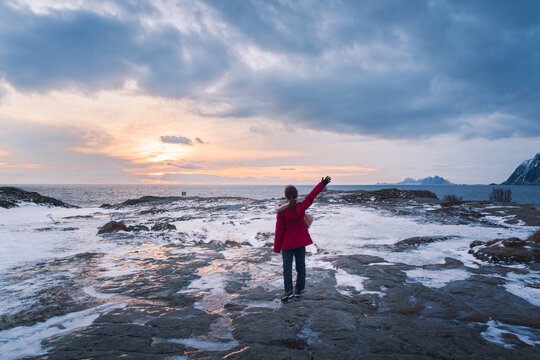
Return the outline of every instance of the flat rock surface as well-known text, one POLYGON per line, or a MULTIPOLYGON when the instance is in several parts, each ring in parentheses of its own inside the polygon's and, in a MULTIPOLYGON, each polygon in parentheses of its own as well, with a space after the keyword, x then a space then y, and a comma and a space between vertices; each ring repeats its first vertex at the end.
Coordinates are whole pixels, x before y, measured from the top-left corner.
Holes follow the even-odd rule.
POLYGON ((51 255, 8 268, 0 280, 5 292, 1 305, 20 302, 0 317, 0 347, 11 332, 26 331, 28 338, 14 336, 19 347, 33 347, 26 359, 290 359, 538 359, 540 341, 540 308, 534 295, 540 286, 537 262, 497 261, 475 257, 475 251, 498 247, 510 252, 535 250, 538 239, 520 224, 536 219, 533 207, 467 202, 444 206, 430 194, 389 190, 377 193, 326 193, 310 211, 315 220, 312 234, 317 243, 307 254, 307 288, 301 297, 282 303, 283 286, 281 256, 272 252, 273 204, 249 200, 145 198, 92 213, 64 213, 57 224, 42 216, 37 224, 24 225, 1 234, 61 242, 51 255), (129 229, 96 236, 98 229, 113 218, 129 229), (78 242, 95 245, 77 253, 78 242), (354 221, 338 223, 347 216, 354 217, 354 221))
MULTIPOLYGON (((95 286, 99 293, 113 295, 105 302, 118 305, 102 313, 89 325, 45 339, 41 345, 49 351, 45 354, 24 359, 122 358, 147 359, 169 359, 179 355, 191 359, 285 359, 289 358, 310 359, 537 359, 539 349, 523 342, 509 330, 501 340, 507 347, 487 341, 483 335, 491 321, 527 328, 536 341, 540 340, 540 308, 504 290, 504 281, 482 275, 492 271, 477 269, 465 280, 451 281, 443 287, 431 288, 410 280, 405 273, 416 267, 387 264, 375 256, 353 255, 328 258, 329 263, 353 276, 362 276, 365 290, 351 290, 347 295, 337 287, 336 270, 320 268, 308 269, 307 290, 301 298, 282 303, 278 299, 281 293, 279 286, 269 286, 254 269, 268 265, 270 249, 239 249, 239 256, 231 260, 224 259, 215 245, 200 246, 195 254, 173 255, 175 249, 170 247, 162 249, 167 258, 143 260, 146 271, 133 276, 105 277, 95 286)), ((428 271, 467 269, 460 261, 448 258, 445 263, 425 266, 428 271)), ((280 279, 279 263, 269 266, 276 272, 265 275, 270 279, 280 279)))

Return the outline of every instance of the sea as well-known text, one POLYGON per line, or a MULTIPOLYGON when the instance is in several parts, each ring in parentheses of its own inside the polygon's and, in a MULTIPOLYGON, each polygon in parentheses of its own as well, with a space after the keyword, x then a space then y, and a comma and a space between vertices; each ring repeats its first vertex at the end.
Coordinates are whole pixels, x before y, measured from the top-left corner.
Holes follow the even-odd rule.
MULTIPOLYGON (((98 206, 105 203, 114 204, 130 199, 138 198, 144 196, 182 196, 183 192, 188 197, 240 197, 261 200, 283 198, 284 186, 278 185, 191 185, 121 184, 106 185, 98 184, 29 184, 27 185, 0 185, 4 186, 15 186, 28 191, 35 191, 42 195, 56 198, 71 204, 86 207, 98 206)), ((488 200, 492 189, 496 188, 511 189, 512 202, 527 204, 540 204, 540 186, 514 185, 510 186, 494 185, 361 185, 328 185, 328 190, 342 190, 346 191, 361 190, 376 190, 388 188, 396 188, 402 190, 428 190, 434 192, 440 200, 446 195, 455 195, 463 200, 470 200, 475 201, 488 200)), ((298 185, 299 194, 307 194, 315 185, 298 185)))

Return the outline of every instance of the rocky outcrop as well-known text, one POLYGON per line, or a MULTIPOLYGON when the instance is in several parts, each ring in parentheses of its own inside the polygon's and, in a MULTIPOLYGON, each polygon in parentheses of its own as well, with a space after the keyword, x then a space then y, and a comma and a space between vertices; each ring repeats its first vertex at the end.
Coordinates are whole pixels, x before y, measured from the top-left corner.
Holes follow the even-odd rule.
POLYGON ((132 225, 128 227, 128 231, 136 232, 143 231, 148 231, 150 230, 147 226, 143 225, 132 225))
POLYGON ((540 185, 540 153, 537 153, 533 158, 526 160, 518 166, 508 179, 500 185, 540 185))
POLYGON ((505 239, 497 239, 484 243, 477 241, 471 242, 469 253, 473 254, 478 259, 495 263, 508 263, 513 264, 517 263, 521 264, 536 263, 540 262, 540 230, 525 240, 514 237, 505 239))
POLYGON ((413 237, 402 240, 398 242, 394 245, 394 251, 404 251, 413 249, 417 248, 421 245, 435 242, 448 240, 455 237, 453 236, 416 236, 418 237, 413 237))
POLYGON ((153 231, 162 231, 175 230, 177 229, 175 225, 171 224, 168 222, 159 222, 155 224, 154 224, 151 229, 153 231))
POLYGON ((0 207, 6 208, 10 208, 17 207, 19 203, 32 203, 51 207, 52 206, 70 208, 77 208, 77 206, 71 205, 66 203, 62 201, 51 197, 43 196, 36 192, 29 192, 19 188, 15 187, 0 187, 0 207))
POLYGON ((396 188, 389 188, 373 191, 366 191, 362 190, 352 191, 327 191, 321 195, 319 201, 324 202, 326 201, 336 203, 361 203, 388 202, 406 200, 424 199, 439 200, 436 194, 427 190, 400 190, 396 188))
POLYGON ((128 227, 121 221, 119 222, 114 221, 110 221, 104 225, 99 229, 97 234, 99 235, 104 234, 111 233, 119 231, 129 231, 128 227))
POLYGON ((179 196, 169 196, 165 197, 153 196, 145 196, 135 199, 130 199, 118 204, 110 205, 112 204, 103 204, 99 207, 104 208, 116 208, 128 206, 152 204, 162 204, 180 200, 186 198, 179 196))

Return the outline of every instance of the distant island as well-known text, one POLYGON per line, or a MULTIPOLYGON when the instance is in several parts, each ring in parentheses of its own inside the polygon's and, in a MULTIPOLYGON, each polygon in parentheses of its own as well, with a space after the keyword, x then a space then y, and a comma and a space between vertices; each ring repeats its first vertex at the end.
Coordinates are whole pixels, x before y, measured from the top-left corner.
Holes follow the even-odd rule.
POLYGON ((501 183, 501 185, 540 185, 540 153, 537 153, 533 158, 526 160, 520 164, 505 182, 501 183))
POLYGON ((429 177, 417 179, 409 178, 405 178, 403 181, 395 183, 377 183, 377 185, 455 185, 455 184, 444 178, 439 176, 435 176, 433 177, 429 177))

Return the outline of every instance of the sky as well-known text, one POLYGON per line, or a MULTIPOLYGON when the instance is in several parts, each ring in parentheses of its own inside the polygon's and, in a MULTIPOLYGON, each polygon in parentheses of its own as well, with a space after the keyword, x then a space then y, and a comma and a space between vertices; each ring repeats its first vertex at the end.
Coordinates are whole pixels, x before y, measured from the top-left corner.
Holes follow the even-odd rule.
POLYGON ((451 0, 275 1, 226 0, 173 1, 161 0, 0 0, 0 184, 74 183, 223 184, 310 184, 329 174, 335 184, 370 184, 439 175, 459 184, 501 183, 519 164, 540 151, 540 1, 451 0))

